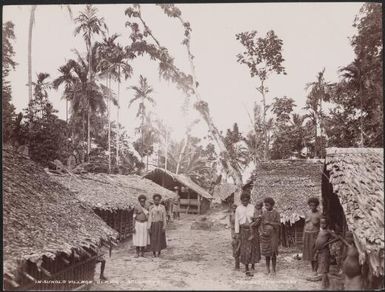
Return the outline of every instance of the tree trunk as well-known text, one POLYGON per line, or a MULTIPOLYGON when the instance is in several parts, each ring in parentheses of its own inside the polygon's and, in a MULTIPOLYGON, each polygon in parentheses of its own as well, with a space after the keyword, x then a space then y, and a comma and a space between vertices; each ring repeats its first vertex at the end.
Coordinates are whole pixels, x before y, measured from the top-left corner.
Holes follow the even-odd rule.
MULTIPOLYGON (((90 157, 89 157, 91 149, 91 145, 90 128, 90 117, 91 111, 90 102, 91 96, 87 96, 88 100, 87 105, 88 109, 87 118, 87 123, 88 127, 87 132, 87 150, 88 162, 90 161, 90 157)), ((89 36, 88 45, 87 43, 88 50, 89 64, 88 72, 89 76, 88 80, 92 83, 92 68, 91 45, 91 36, 89 36)), ((89 92, 86 93, 89 95, 89 92)))
MULTIPOLYGON (((111 127, 110 108, 110 97, 108 97, 107 104, 108 125, 108 172, 111 173, 111 127)), ((111 88, 111 80, 109 75, 107 81, 108 82, 107 86, 110 92, 111 88)))
POLYGON ((243 185, 241 172, 236 165, 232 165, 232 160, 228 151, 225 145, 224 140, 219 131, 216 127, 210 115, 208 105, 207 103, 202 101, 200 97, 200 94, 197 88, 197 83, 195 71, 195 67, 193 61, 193 56, 191 52, 190 43, 190 34, 188 37, 188 42, 186 42, 186 46, 192 75, 194 93, 197 99, 201 106, 196 106, 199 113, 200 113, 207 124, 212 137, 215 141, 220 151, 221 156, 221 163, 226 172, 230 174, 237 188, 234 194, 234 203, 238 205, 240 204, 240 193, 241 195, 243 185))
POLYGON ((90 120, 91 112, 89 107, 87 114, 87 157, 88 155, 87 159, 89 163, 90 160, 90 158, 91 144, 90 127, 90 120))
POLYGON ((168 132, 166 129, 165 145, 165 170, 167 170, 168 158, 168 132))
POLYGON ((32 100, 32 45, 33 27, 35 15, 35 13, 37 6, 35 5, 34 4, 31 8, 29 24, 29 28, 28 47, 28 88, 29 100, 29 104, 32 100))
POLYGON ((319 121, 318 114, 319 113, 315 112, 315 158, 319 158, 319 144, 318 133, 319 121))
POLYGON ((189 134, 187 134, 186 136, 186 140, 185 138, 184 143, 180 153, 179 154, 178 160, 176 168, 176 174, 180 173, 179 172, 180 167, 182 159, 183 156, 187 147, 189 138, 189 134))
POLYGON ((264 143, 265 141, 264 150, 264 155, 263 157, 265 161, 268 160, 268 154, 269 148, 268 150, 269 144, 267 131, 266 116, 267 111, 266 107, 266 103, 265 92, 264 82, 262 80, 261 85, 261 91, 263 103, 263 125, 264 143))
POLYGON ((119 170, 119 148, 120 142, 119 144, 120 138, 120 132, 119 121, 120 103, 119 98, 120 100, 120 67, 119 70, 119 77, 118 84, 117 101, 117 126, 116 143, 116 165, 119 170))

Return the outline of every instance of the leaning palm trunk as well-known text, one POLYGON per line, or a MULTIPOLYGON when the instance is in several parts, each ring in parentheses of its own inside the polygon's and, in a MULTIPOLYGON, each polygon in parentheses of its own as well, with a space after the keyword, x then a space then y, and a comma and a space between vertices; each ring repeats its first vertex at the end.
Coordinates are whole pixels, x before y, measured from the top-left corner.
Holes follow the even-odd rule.
MULTIPOLYGON (((107 108, 108 114, 107 112, 108 118, 108 172, 111 173, 111 126, 110 109, 110 96, 107 101, 107 108)), ((107 80, 108 84, 107 86, 109 90, 110 92, 111 90, 111 86, 110 77, 109 75, 107 80)))
MULTIPOLYGON (((207 124, 210 132, 217 145, 219 148, 221 155, 221 161, 222 165, 226 172, 230 174, 237 188, 236 192, 234 194, 234 203, 239 205, 240 201, 240 195, 243 185, 241 172, 237 166, 232 164, 232 160, 228 151, 225 145, 224 140, 219 131, 216 127, 209 112, 208 104, 201 100, 199 91, 198 91, 195 71, 195 67, 193 61, 193 56, 191 52, 190 43, 190 34, 189 34, 185 43, 187 50, 189 62, 193 80, 193 87, 197 102, 195 106, 199 113, 200 113, 207 124)), ((184 25, 184 21, 179 17, 180 20, 184 25)))
MULTIPOLYGON (((116 143, 116 165, 119 170, 119 150, 120 132, 119 121, 120 103, 119 99, 120 97, 120 80, 118 80, 118 84, 117 101, 117 126, 116 143)), ((120 75, 120 68, 119 70, 119 77, 120 75)))
MULTIPOLYGON (((87 151, 88 163, 90 160, 91 145, 90 126, 90 117, 91 113, 90 100, 92 98, 89 94, 91 93, 87 92, 88 96, 88 100, 87 105, 88 109, 87 118, 87 128, 88 126, 87 133, 87 151)), ((89 36, 88 40, 87 45, 89 60, 89 66, 88 71, 89 77, 88 79, 92 85, 92 69, 91 42, 91 36, 89 36)))
MULTIPOLYGON (((210 115, 207 103, 201 100, 199 92, 197 89, 195 70, 193 59, 194 58, 191 52, 190 43, 191 33, 188 33, 185 40, 182 42, 186 45, 193 81, 193 86, 194 94, 197 99, 197 102, 195 106, 198 111, 202 116, 202 117, 207 124, 210 132, 218 147, 221 152, 221 162, 223 167, 226 172, 230 174, 234 181, 237 187, 237 191, 235 192, 234 201, 236 204, 240 204, 240 194, 243 185, 242 180, 242 176, 241 172, 235 163, 233 163, 230 155, 228 151, 225 146, 224 140, 219 131, 216 127, 210 115)), ((139 9, 139 18, 146 30, 149 35, 155 42, 158 48, 162 48, 159 42, 152 33, 146 23, 142 18, 139 9)), ((181 17, 182 16, 177 16, 177 17, 185 28, 185 23, 181 17)), ((167 169, 167 156, 166 158, 165 168, 167 169)))
POLYGON ((32 43, 33 27, 35 15, 35 11, 37 7, 36 5, 33 5, 31 8, 29 25, 29 29, 28 48, 28 84, 29 102, 33 101, 32 100, 32 43))
POLYGON ((189 138, 189 134, 187 134, 185 139, 184 142, 183 146, 179 154, 178 160, 176 168, 176 174, 180 173, 179 172, 180 167, 182 159, 186 150, 188 143, 189 138))

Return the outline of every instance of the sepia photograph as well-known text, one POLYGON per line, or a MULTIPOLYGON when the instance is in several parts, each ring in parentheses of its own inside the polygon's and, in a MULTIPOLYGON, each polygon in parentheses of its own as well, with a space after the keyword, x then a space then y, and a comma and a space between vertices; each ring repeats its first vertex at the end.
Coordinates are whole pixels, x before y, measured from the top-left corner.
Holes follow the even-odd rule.
POLYGON ((132 290, 185 291, 199 290, 256 291, 384 290, 384 186, 383 11, 382 2, 125 3, 67 3, 6 4, 2 6, 2 105, 3 291, 128 291, 132 290))

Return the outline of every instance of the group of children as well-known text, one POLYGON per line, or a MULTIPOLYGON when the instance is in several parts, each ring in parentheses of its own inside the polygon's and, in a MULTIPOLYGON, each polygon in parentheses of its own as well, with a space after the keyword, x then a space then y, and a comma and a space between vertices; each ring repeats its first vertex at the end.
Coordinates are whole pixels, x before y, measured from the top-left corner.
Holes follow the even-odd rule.
POLYGON ((337 224, 334 228, 334 230, 330 229, 327 218, 323 216, 318 209, 319 203, 318 198, 310 198, 308 201, 310 211, 306 214, 305 221, 303 244, 304 242, 303 259, 311 262, 312 270, 316 276, 321 273, 322 284, 321 289, 328 289, 330 285, 329 278, 329 269, 331 262, 332 251, 337 265, 337 275, 343 274, 344 278, 344 290, 361 290, 363 285, 361 273, 361 267, 359 261, 359 254, 354 242, 354 238, 352 233, 347 231, 344 239, 342 236, 342 230, 337 224))
POLYGON ((279 228, 280 224, 280 216, 278 212, 273 209, 275 202, 271 197, 265 198, 263 202, 258 202, 254 207, 250 202, 250 194, 244 191, 241 195, 241 204, 238 206, 232 205, 230 217, 230 223, 232 227, 232 237, 233 255, 235 259, 235 269, 240 270, 240 263, 244 264, 246 275, 250 276, 254 275, 249 271, 249 265, 253 271, 256 264, 261 260, 261 255, 265 256, 267 274, 270 274, 270 263, 272 264, 273 276, 276 272, 276 261, 278 253, 279 228), (265 208, 263 211, 263 204, 265 208))
MULTIPOLYGON (((330 285, 329 276, 329 268, 331 264, 331 259, 333 255, 335 257, 337 269, 337 276, 344 276, 344 290, 363 290, 363 283, 361 273, 361 268, 358 251, 355 245, 353 234, 347 230, 343 238, 341 227, 336 225, 333 230, 329 228, 328 221, 318 209, 320 203, 318 198, 313 197, 308 200, 309 210, 305 217, 305 223, 303 241, 303 260, 311 262, 311 267, 313 272, 316 277, 321 276, 322 285, 321 289, 328 289, 330 285)), ((245 265, 245 269, 246 275, 252 276, 248 266, 253 270, 261 258, 261 253, 266 259, 266 266, 267 274, 270 274, 270 260, 272 264, 273 274, 275 276, 278 251, 280 220, 280 216, 278 212, 273 209, 275 202, 271 197, 265 198, 263 202, 258 202, 254 207, 250 202, 250 194, 244 191, 241 196, 241 204, 237 207, 234 203, 231 208, 230 217, 230 221, 232 237, 233 255, 235 262, 235 269, 239 271, 241 263, 245 265)))

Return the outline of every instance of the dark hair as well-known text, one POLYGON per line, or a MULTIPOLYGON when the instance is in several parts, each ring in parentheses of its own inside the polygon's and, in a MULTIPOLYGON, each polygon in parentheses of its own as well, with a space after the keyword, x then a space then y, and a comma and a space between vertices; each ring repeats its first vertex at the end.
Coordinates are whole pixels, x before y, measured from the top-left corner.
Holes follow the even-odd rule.
POLYGON ((159 199, 162 199, 162 196, 159 194, 157 193, 153 195, 153 197, 154 201, 156 197, 159 197, 159 199))
POLYGON ((312 197, 308 199, 307 203, 309 206, 312 202, 313 203, 318 207, 320 203, 319 199, 316 197, 312 197))
POLYGON ((147 197, 144 195, 142 194, 138 196, 138 201, 141 201, 142 199, 147 200, 147 197))
POLYGON ((247 192, 243 191, 241 194, 240 199, 241 201, 246 199, 249 200, 250 200, 250 194, 247 192))
POLYGON ((273 205, 274 207, 275 203, 274 199, 270 197, 266 197, 263 202, 265 203, 269 203, 272 207, 273 205))

